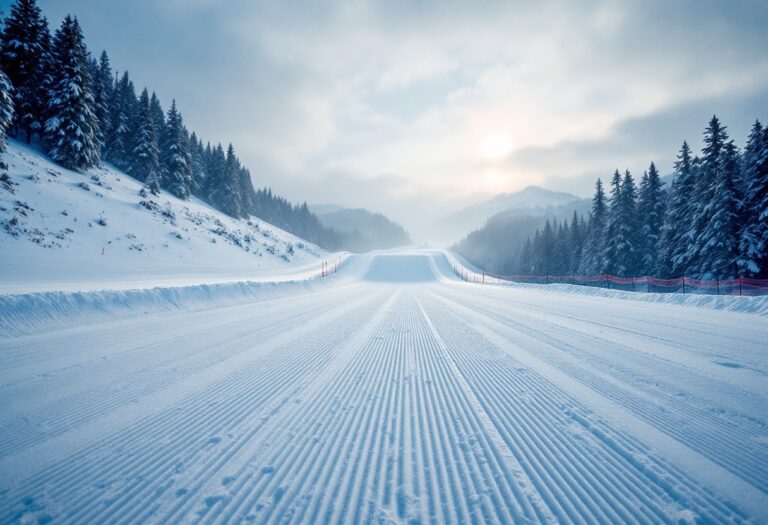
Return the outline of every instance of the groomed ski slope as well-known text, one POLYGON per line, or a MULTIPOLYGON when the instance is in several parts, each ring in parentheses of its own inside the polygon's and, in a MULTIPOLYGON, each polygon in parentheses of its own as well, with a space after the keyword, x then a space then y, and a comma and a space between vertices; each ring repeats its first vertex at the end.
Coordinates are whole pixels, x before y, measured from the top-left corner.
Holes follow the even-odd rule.
POLYGON ((140 312, 108 319, 81 311, 75 326, 37 324, 26 333, 0 338, 0 523, 211 523, 270 522, 600 523, 768 522, 768 319, 761 315, 613 298, 537 292, 535 288, 471 284, 453 279, 449 260, 440 252, 401 251, 350 257, 337 275, 276 294, 250 295, 242 302, 140 312))

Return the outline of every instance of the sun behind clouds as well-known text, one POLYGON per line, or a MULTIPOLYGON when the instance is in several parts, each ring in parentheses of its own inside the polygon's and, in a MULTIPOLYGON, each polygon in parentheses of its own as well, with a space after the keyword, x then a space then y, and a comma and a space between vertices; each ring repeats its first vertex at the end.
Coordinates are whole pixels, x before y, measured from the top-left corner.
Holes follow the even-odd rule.
POLYGON ((500 160, 509 155, 512 150, 512 142, 508 134, 501 132, 493 132, 485 137, 482 141, 480 151, 483 160, 500 160))

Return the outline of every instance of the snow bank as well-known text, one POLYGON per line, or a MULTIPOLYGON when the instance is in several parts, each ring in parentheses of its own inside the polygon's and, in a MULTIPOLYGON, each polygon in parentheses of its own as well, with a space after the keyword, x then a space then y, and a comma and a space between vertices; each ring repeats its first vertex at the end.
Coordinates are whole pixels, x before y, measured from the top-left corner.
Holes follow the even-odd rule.
MULTIPOLYGON (((669 304, 755 314, 768 317, 768 296, 750 297, 704 295, 692 294, 632 292, 593 287, 563 284, 535 284, 510 282, 485 276, 485 284, 509 287, 534 291, 545 294, 566 294, 588 296, 669 304)), ((470 280, 483 280, 482 271, 468 263, 464 258, 450 251, 444 251, 445 255, 452 266, 462 268, 470 280)))
POLYGON ((768 296, 750 297, 703 295, 691 294, 663 293, 648 293, 611 290, 603 288, 562 284, 552 284, 546 285, 515 283, 492 283, 513 287, 529 289, 551 294, 566 294, 601 297, 639 301, 681 305, 685 306, 757 314, 763 316, 768 316, 768 296))
POLYGON ((304 280, 284 282, 255 282, 247 281, 205 285, 126 290, 112 290, 81 292, 46 292, 11 295, 0 295, 0 332, 7 336, 18 336, 32 333, 44 326, 46 330, 82 325, 86 323, 110 321, 131 316, 178 310, 194 311, 241 304, 268 299, 310 290, 322 284, 316 281, 304 280))

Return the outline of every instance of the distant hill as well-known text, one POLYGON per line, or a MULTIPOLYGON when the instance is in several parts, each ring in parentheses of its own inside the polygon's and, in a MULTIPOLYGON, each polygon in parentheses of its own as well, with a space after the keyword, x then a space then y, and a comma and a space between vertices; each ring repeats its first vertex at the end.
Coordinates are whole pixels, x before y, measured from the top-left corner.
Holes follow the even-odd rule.
POLYGON ((529 211, 531 215, 546 215, 546 209, 562 206, 580 201, 578 197, 569 193, 549 190, 535 186, 529 186, 517 192, 500 194, 488 200, 472 205, 446 217, 441 222, 441 228, 453 232, 455 238, 461 238, 468 233, 481 227, 492 217, 503 212, 513 213, 522 210, 529 211))
POLYGON ((308 206, 310 211, 316 215, 335 212, 345 209, 345 207, 334 204, 309 204, 308 206))
MULTIPOLYGON (((337 231, 339 238, 339 247, 354 252, 363 252, 375 249, 383 249, 406 245, 411 243, 410 237, 403 227, 379 213, 373 213, 364 209, 337 209, 323 213, 319 211, 323 207, 317 206, 312 207, 323 226, 337 231)), ((332 209, 334 205, 325 205, 326 209, 332 209)))
POLYGON ((558 222, 571 219, 575 211, 580 216, 587 217, 590 209, 590 199, 577 199, 560 205, 552 205, 544 207, 520 208, 510 208, 494 215, 480 228, 472 231, 460 241, 453 245, 452 249, 459 253, 474 264, 490 272, 501 274, 515 273, 521 249, 526 240, 535 234, 536 230, 542 228, 547 220, 558 222))

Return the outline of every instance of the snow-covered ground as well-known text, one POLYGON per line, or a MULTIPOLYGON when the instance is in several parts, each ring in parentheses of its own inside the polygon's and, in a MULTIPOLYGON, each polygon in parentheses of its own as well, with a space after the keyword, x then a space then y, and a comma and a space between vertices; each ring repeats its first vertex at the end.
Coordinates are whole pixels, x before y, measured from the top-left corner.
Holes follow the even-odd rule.
POLYGON ((202 287, 148 291, 16 296, 33 302, 26 308, 0 305, 0 320, 12 318, 19 331, 0 337, 0 522, 76 523, 133 522, 481 522, 648 523, 768 521, 768 320, 764 315, 632 300, 626 297, 583 296, 538 288, 473 284, 457 280, 444 252, 409 250, 350 257, 335 276, 300 283, 219 285, 196 297, 202 287), (34 297, 50 300, 57 313, 35 318, 34 297))
POLYGON ((442 251, 454 272, 459 268, 465 280, 490 285, 510 287, 520 290, 529 290, 538 295, 545 294, 552 294, 559 295, 566 294, 601 297, 617 299, 679 305, 752 313, 768 316, 768 296, 756 296, 750 297, 668 293, 656 293, 634 292, 615 290, 598 287, 563 284, 552 284, 544 285, 513 282, 485 275, 482 270, 474 266, 460 255, 446 250, 442 251))
POLYGON ((143 288, 153 286, 178 286, 250 280, 275 280, 292 278, 302 272, 318 273, 322 259, 331 257, 318 247, 262 221, 232 219, 196 199, 182 201, 165 192, 158 196, 140 193, 142 186, 138 181, 112 168, 90 169, 86 174, 67 170, 49 161, 33 147, 11 140, 5 158, 11 182, 0 181, 0 293, 24 293, 34 291, 76 291, 143 288))

